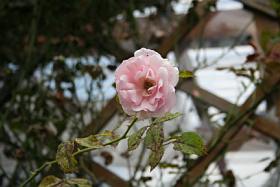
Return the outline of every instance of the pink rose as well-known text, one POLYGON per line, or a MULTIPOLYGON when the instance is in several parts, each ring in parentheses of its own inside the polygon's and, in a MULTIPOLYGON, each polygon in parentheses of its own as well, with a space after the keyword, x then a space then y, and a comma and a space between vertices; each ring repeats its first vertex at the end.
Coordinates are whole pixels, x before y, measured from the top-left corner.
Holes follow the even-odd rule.
POLYGON ((167 59, 163 59, 159 53, 149 49, 142 48, 135 52, 133 57, 123 61, 121 65, 117 68, 115 73, 116 87, 120 102, 124 111, 129 115, 136 115, 140 119, 155 117, 161 117, 163 116, 172 109, 176 102, 175 87, 179 78, 179 73, 178 68, 173 66, 167 59))

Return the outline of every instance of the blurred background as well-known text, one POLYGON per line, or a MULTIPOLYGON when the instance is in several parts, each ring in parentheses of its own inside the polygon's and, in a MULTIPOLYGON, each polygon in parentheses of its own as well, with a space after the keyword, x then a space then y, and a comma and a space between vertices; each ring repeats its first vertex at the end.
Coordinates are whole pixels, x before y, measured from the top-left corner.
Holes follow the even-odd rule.
MULTIPOLYGON (((163 159, 156 169, 150 173, 147 163, 148 154, 143 144, 134 152, 127 152, 127 144, 124 140, 115 148, 108 148, 92 152, 79 157, 79 171, 74 174, 65 174, 56 166, 44 170, 27 186, 37 186, 44 176, 53 175, 63 178, 68 178, 74 176, 88 178, 94 186, 114 186, 118 187, 139 186, 155 187, 186 186, 185 180, 191 181, 189 186, 270 187, 280 187, 280 100, 279 96, 280 54, 280 2, 276 0, 205 0, 201 1, 193 0, 82 0, 78 1, 0 0, 0 186, 18 187, 33 171, 45 162, 54 159, 58 145, 62 142, 109 129, 121 135, 126 127, 127 119, 115 99, 114 72, 117 66, 125 59, 133 55, 134 51, 142 47, 153 49, 177 65, 179 69, 192 71, 195 75, 194 79, 181 81, 177 88, 177 104, 174 111, 183 113, 182 117, 164 124, 165 134, 174 134, 184 131, 195 131, 203 137, 207 145, 208 154, 199 159, 194 156, 183 155, 167 146, 163 159)), ((147 120, 136 125, 134 131, 141 127, 147 120)))

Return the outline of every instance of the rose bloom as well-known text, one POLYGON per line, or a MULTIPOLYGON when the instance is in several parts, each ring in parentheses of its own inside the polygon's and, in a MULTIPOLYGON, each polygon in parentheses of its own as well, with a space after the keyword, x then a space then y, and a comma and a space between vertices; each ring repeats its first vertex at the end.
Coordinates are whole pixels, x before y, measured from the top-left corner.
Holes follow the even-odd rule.
POLYGON ((139 119, 143 119, 153 117, 162 117, 173 108, 176 103, 175 87, 179 79, 179 73, 178 68, 173 66, 167 59, 163 59, 159 53, 149 49, 142 48, 135 52, 133 57, 123 61, 121 65, 117 68, 115 73, 116 87, 120 103, 125 113, 129 115, 136 115, 139 119))

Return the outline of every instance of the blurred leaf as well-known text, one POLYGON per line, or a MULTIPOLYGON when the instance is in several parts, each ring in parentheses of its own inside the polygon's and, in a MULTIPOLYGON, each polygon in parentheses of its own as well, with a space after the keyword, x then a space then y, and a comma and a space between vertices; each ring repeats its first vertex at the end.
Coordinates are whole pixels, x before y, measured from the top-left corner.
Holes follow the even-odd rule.
POLYGON ((257 60, 260 55, 259 53, 255 53, 247 55, 246 60, 246 62, 253 62, 257 60))
POLYGON ((70 184, 71 186, 74 185, 78 187, 90 187, 92 186, 90 182, 89 181, 89 180, 81 178, 72 178, 74 179, 70 179, 66 180, 66 183, 70 184))
POLYGON ((81 187, 90 187, 92 186, 88 180, 86 179, 80 178, 76 178, 64 180, 61 179, 51 175, 44 178, 39 185, 39 187, 70 187, 74 186, 81 187))
POLYGON ((174 149, 182 152, 186 154, 195 154, 200 156, 204 154, 205 152, 205 147, 202 138, 197 134, 193 132, 185 132, 175 138, 177 139, 176 142, 174 144, 174 149))
POLYGON ((152 180, 153 178, 150 176, 142 176, 139 180, 144 182, 144 183, 152 180))
POLYGON ((152 123, 153 124, 162 123, 176 118, 182 115, 182 113, 178 112, 174 113, 168 113, 163 117, 155 119, 152 123))
POLYGON ((96 147, 97 149, 102 147, 102 145, 96 137, 95 135, 90 135, 90 136, 83 138, 77 138, 76 137, 75 142, 78 144, 85 147, 89 147, 91 148, 96 147))
POLYGON ((62 181, 61 179, 56 177, 52 175, 48 176, 47 176, 43 178, 39 185, 39 187, 49 187, 58 186, 58 183, 59 185, 62 181))
POLYGON ((116 88, 116 84, 115 81, 112 85, 112 87, 116 88))
POLYGON ((279 16, 280 13, 280 4, 279 0, 270 0, 271 5, 274 10, 276 11, 279 16))
POLYGON ((268 52, 268 54, 267 54, 265 59, 266 63, 279 63, 280 61, 280 41, 272 45, 268 52))
POLYGON ((147 128, 148 127, 144 127, 140 129, 131 135, 129 136, 128 141, 128 151, 131 151, 135 149, 139 146, 141 139, 142 135, 143 135, 147 128))
POLYGON ((108 165, 112 163, 113 161, 113 157, 111 153, 106 151, 102 151, 100 154, 102 158, 103 156, 104 162, 105 160, 105 165, 108 165))
POLYGON ((88 73, 91 77, 92 79, 96 79, 97 78, 103 74, 102 68, 98 65, 92 66, 94 65, 84 65, 84 71, 88 73))
POLYGON ((95 135, 97 137, 114 137, 115 136, 113 132, 108 130, 106 130, 100 133, 95 135))
POLYGON ((231 187, 235 187, 236 185, 236 179, 234 174, 232 170, 228 170, 225 174, 224 179, 225 177, 225 182, 226 186, 231 187))
POLYGON ((77 171, 78 169, 77 165, 77 161, 72 154, 75 152, 75 143, 71 141, 69 141, 64 143, 63 143, 58 146, 58 149, 56 155, 56 159, 58 163, 58 164, 62 170, 66 173, 72 173, 77 171))
POLYGON ((176 164, 169 163, 165 162, 163 162, 159 164, 159 167, 162 168, 180 168, 180 166, 176 164))
MULTIPOLYGON (((114 132, 109 130, 106 130, 100 133, 95 135, 98 139, 98 140, 104 144, 109 141, 111 141, 119 138, 120 136, 114 132)), ((119 142, 117 142, 113 144, 111 145, 115 147, 117 146, 119 142)))
POLYGON ((119 104, 120 102, 119 96, 117 94, 115 97, 116 102, 119 104))
POLYGON ((116 65, 107 65, 107 68, 112 71, 115 71, 117 67, 116 65))
POLYGON ((145 145, 147 148, 152 150, 153 151, 157 151, 162 145, 164 138, 163 128, 162 125, 158 124, 154 124, 156 125, 151 125, 149 129, 147 131, 146 136, 144 141, 145 145))
POLYGON ((156 150, 152 150, 152 151, 149 157, 149 164, 151 167, 150 171, 152 171, 159 163, 164 153, 164 148, 165 147, 161 146, 156 150))
POLYGON ((179 72, 179 77, 182 78, 192 78, 194 76, 192 72, 191 71, 183 70, 179 72))

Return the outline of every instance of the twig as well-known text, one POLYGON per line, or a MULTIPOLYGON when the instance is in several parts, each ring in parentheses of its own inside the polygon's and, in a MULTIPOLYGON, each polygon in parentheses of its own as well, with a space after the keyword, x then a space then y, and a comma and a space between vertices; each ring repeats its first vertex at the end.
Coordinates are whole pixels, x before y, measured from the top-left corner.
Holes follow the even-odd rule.
MULTIPOLYGON (((46 162, 38 168, 33 172, 31 174, 28 179, 23 182, 20 186, 20 187, 24 187, 25 186, 35 178, 42 170, 48 166, 52 166, 52 165, 57 163, 57 160, 51 160, 53 161, 46 162)), ((114 144, 128 137, 127 136, 127 135, 130 130, 136 122, 138 119, 135 117, 133 117, 133 119, 129 125, 127 129, 123 135, 121 137, 111 141, 103 145, 104 146, 106 146, 114 144)), ((87 152, 89 152, 96 149, 96 147, 91 147, 87 148, 81 149, 72 154, 74 157, 79 155, 80 154, 87 152)))
POLYGON ((35 178, 42 170, 48 166, 52 166, 50 165, 54 164, 58 162, 55 160, 47 162, 46 162, 41 166, 38 168, 33 172, 31 172, 31 176, 29 176, 29 178, 21 184, 21 187, 23 187, 27 185, 27 184, 33 180, 33 178, 35 178))

